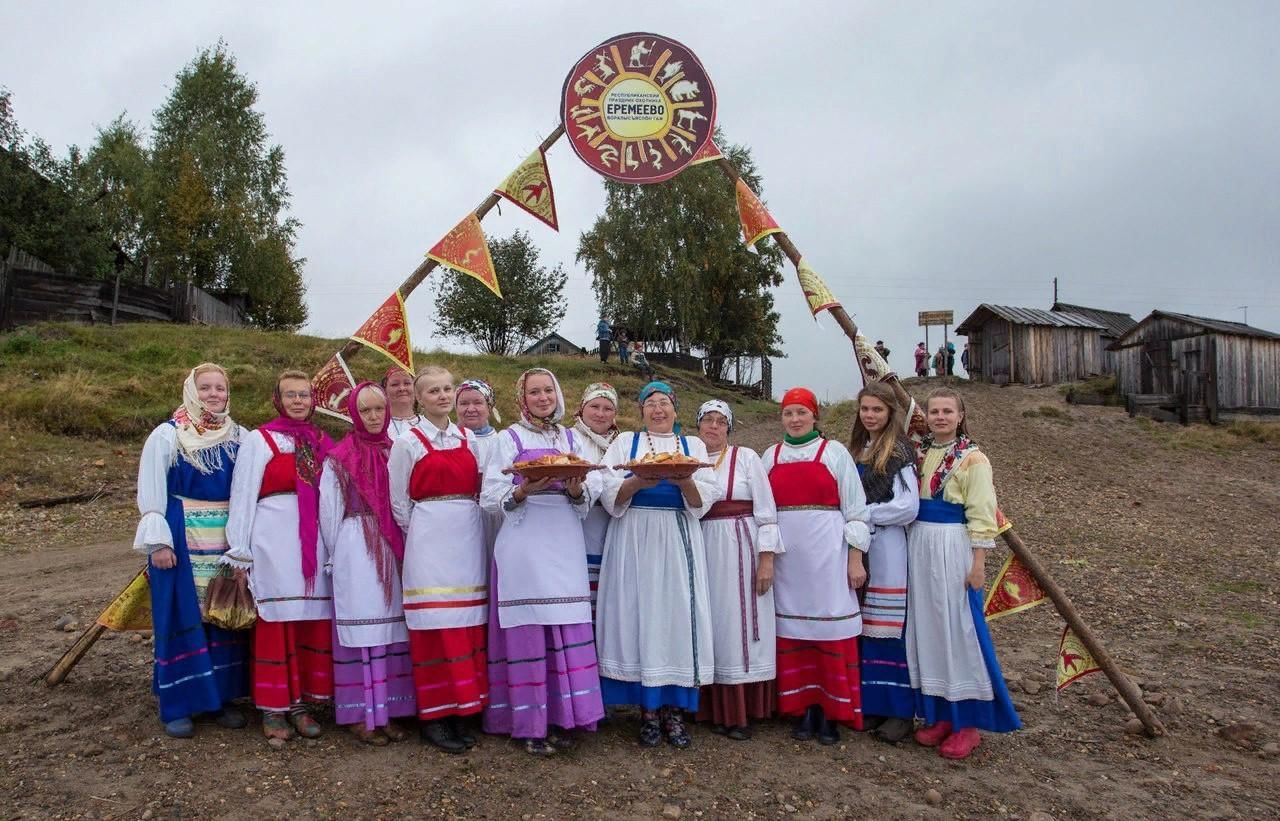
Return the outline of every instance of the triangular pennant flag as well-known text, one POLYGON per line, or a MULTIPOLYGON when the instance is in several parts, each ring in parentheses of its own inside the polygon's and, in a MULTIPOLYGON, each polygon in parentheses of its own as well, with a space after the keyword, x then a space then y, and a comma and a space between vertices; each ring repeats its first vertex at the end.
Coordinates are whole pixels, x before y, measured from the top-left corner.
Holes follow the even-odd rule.
POLYGON ((1003 565, 989 589, 984 604, 984 616, 988 622, 1003 616, 1023 611, 1043 602, 1047 598, 1044 590, 1028 569, 1015 554, 1011 553, 1003 565))
POLYGON ((312 381, 312 390, 317 411, 348 422, 352 421, 346 411, 348 397, 353 387, 351 379, 339 352, 333 356, 317 373, 312 381))
POLYGON ((1013 527, 1013 523, 1009 521, 1001 509, 997 508, 996 515, 997 535, 1002 535, 1013 527))
POLYGON ((783 231, 766 209, 755 193, 740 177, 736 185, 736 194, 738 209, 747 246, 754 246, 756 242, 768 235, 783 231))
POLYGON ((493 192, 504 197, 536 218, 558 231, 558 223, 552 185, 544 151, 540 148, 531 153, 493 192))
POLYGON ((1064 628, 1058 653, 1056 690, 1060 692, 1068 686, 1084 676, 1101 670, 1095 659, 1068 625, 1064 628))
POLYGON ((724 156, 714 141, 709 139, 688 163, 689 167, 718 160, 724 156))
POLYGON ((138 572, 132 580, 96 619, 96 623, 109 629, 121 631, 128 630, 149 630, 153 628, 151 617, 151 601, 148 578, 145 569, 138 572))
POLYGON ((839 302, 814 269, 802 258, 796 268, 800 284, 812 314, 816 317, 821 311, 840 306, 839 302))
POLYGON ((872 347, 864 336, 860 333, 855 336, 855 352, 864 366, 864 371, 874 374, 877 381, 885 381, 895 376, 884 358, 872 347))
POLYGON ((476 278, 501 299, 501 292, 491 256, 478 218, 472 212, 448 233, 428 252, 426 256, 451 269, 476 278))
POLYGON ((404 302, 398 290, 388 298, 350 338, 383 354, 410 373, 414 372, 408 325, 404 302))

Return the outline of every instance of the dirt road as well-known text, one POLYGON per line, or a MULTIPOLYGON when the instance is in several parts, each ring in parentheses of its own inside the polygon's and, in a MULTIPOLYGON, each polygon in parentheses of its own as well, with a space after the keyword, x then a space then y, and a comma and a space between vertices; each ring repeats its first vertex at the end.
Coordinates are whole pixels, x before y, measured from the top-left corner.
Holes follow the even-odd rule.
MULTIPOLYGON (((894 747, 849 734, 838 748, 796 744, 781 723, 760 728, 753 742, 732 742, 699 728, 692 751, 642 750, 634 743, 635 722, 624 716, 569 755, 537 761, 500 738, 486 738, 471 755, 452 759, 412 743, 367 749, 339 730, 275 753, 266 746, 256 725, 238 732, 201 724, 193 741, 163 736, 149 690, 151 647, 140 637, 118 635, 98 643, 63 686, 46 690, 38 677, 76 636, 53 628, 64 613, 86 625, 137 568, 124 527, 102 534, 82 522, 73 529, 48 527, 55 543, 23 545, 0 553, 0 789, 6 817, 176 818, 441 816, 545 818, 582 815, 615 818, 891 817, 1122 818, 1280 817, 1275 718, 1280 702, 1280 635, 1275 525, 1280 519, 1280 449, 1221 434, 1185 438, 1136 424, 1115 409, 1066 407, 1053 390, 967 387, 976 437, 992 456, 1004 508, 1121 661, 1142 683, 1171 733, 1154 742, 1124 733, 1126 712, 1100 674, 1086 678, 1055 699, 1051 678, 1061 622, 1049 604, 996 622, 992 629, 1026 729, 1010 736, 989 737, 971 761, 955 764, 910 743, 894 747), (1097 692, 1113 696, 1105 706, 1088 703, 1097 692)), ((777 435, 768 425, 739 432, 743 440, 759 447, 777 435)), ((844 435, 840 420, 831 421, 831 435, 844 435)))

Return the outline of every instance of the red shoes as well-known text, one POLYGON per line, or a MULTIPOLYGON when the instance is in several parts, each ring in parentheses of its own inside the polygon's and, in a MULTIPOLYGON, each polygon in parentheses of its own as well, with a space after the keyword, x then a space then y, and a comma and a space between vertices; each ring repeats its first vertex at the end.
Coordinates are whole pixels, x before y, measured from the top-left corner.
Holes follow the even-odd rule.
POLYGON ((914 737, 915 741, 922 746, 931 747, 936 747, 947 737, 951 734, 951 730, 952 726, 950 722, 939 722, 937 723, 923 727, 915 732, 914 737))
POLYGON ((961 760, 969 757, 982 741, 977 728, 968 727, 960 730, 948 736, 939 746, 939 753, 942 757, 954 760, 961 760))

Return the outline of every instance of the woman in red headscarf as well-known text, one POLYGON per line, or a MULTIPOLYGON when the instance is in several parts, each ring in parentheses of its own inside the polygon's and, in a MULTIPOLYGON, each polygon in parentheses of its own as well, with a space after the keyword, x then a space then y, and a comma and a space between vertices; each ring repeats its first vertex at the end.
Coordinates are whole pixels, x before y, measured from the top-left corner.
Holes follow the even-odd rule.
POLYGON ((404 549, 403 535, 392 514, 389 489, 388 456, 392 443, 387 433, 390 417, 386 395, 376 383, 363 382, 348 396, 348 413, 355 429, 329 453, 320 483, 320 528, 327 554, 326 571, 331 573, 335 608, 334 651, 335 708, 337 724, 348 726, 357 739, 376 746, 405 739, 407 733, 390 719, 415 715, 415 698, 400 580, 404 549))
POLYGON ((252 686, 255 705, 264 711, 263 733, 270 739, 290 739, 297 732, 310 739, 322 734, 318 722, 305 711, 304 703, 330 703, 333 695, 332 660, 332 630, 333 606, 330 580, 321 568, 318 527, 320 472, 333 440, 309 421, 315 410, 309 375, 295 369, 280 374, 272 397, 279 416, 243 439, 233 480, 226 532, 229 549, 221 561, 249 573, 249 585, 259 611, 253 638, 252 686))
POLYGON ((798 717, 792 736, 803 741, 816 735, 822 744, 839 743, 838 723, 862 729, 857 639, 863 628, 856 590, 867 580, 863 557, 871 542, 865 493, 853 458, 841 443, 824 438, 816 426, 820 410, 813 391, 795 387, 785 393, 782 403, 783 441, 767 449, 762 457, 778 509, 778 522, 786 552, 775 558, 774 589, 778 644, 777 652, 779 713, 798 717))

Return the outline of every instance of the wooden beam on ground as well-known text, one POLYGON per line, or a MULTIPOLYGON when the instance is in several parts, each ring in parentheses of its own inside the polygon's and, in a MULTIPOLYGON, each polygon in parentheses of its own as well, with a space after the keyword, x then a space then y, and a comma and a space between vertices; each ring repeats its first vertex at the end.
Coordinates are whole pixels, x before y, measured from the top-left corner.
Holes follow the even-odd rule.
POLYGON ((1105 673, 1124 701, 1142 723, 1148 736, 1155 737, 1165 735, 1165 728, 1143 699, 1140 690, 1129 677, 1120 670, 1102 643, 1084 621, 1067 595, 1052 578, 1037 558, 1011 528, 1002 535, 1010 549, 1027 568, 1049 597, 1056 609, 1105 673))
POLYGON ((85 630, 76 641, 58 660, 44 676, 44 682, 47 687, 53 687, 61 683, 73 668, 108 628, 96 623, 85 630))

